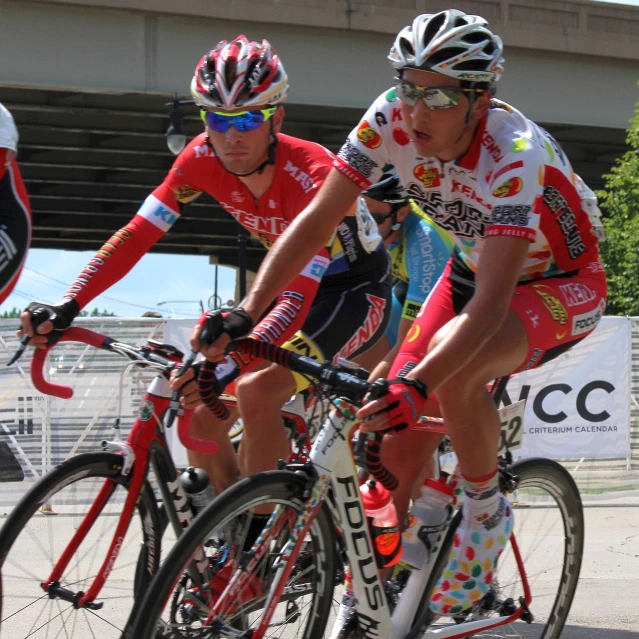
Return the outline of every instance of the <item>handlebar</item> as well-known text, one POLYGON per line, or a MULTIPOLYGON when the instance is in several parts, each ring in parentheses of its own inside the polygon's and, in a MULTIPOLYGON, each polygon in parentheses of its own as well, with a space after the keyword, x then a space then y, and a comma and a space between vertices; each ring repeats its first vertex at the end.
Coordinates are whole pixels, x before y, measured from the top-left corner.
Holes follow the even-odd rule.
MULTIPOLYGON (((52 383, 44 378, 44 363, 49 352, 54 345, 44 348, 36 348, 33 355, 30 368, 31 378, 37 390, 45 394, 50 395, 64 399, 70 399, 74 393, 73 389, 69 386, 52 383)), ((116 340, 90 330, 79 327, 71 327, 65 331, 58 341, 61 342, 70 341, 74 341, 86 344, 101 349, 109 350, 109 346, 116 340)))
MULTIPOLYGON (((308 375, 325 383, 338 392, 344 394, 354 401, 359 402, 367 395, 374 400, 378 389, 371 383, 358 377, 355 370, 351 373, 326 363, 321 363, 310 358, 266 342, 246 338, 232 342, 228 345, 227 350, 239 352, 270 361, 296 372, 308 375)), ((382 442, 385 432, 379 431, 364 436, 360 435, 359 442, 364 451, 366 465, 371 474, 390 491, 396 490, 399 481, 381 462, 380 455, 382 442)))
MULTIPOLYGON (((70 399, 74 393, 73 389, 69 386, 53 383, 44 378, 44 363, 49 352, 56 344, 43 348, 37 348, 34 352, 30 368, 31 378, 36 389, 43 393, 64 399, 70 399)), ((64 331, 58 342, 74 341, 112 352, 117 352, 111 347, 116 343, 121 344, 114 339, 89 329, 78 327, 70 327, 64 331)), ((186 448, 198 451, 204 454, 215 454, 219 448, 216 442, 197 438, 191 435, 190 430, 192 411, 185 411, 184 416, 178 420, 177 432, 180 440, 186 448)), ((126 353, 122 352, 119 354, 127 354, 133 359, 133 355, 139 355, 139 361, 147 361, 166 366, 167 372, 173 365, 171 361, 158 355, 147 353, 146 358, 138 349, 122 344, 123 347, 127 347, 126 353)), ((220 403, 223 409, 228 412, 225 405, 220 403)))
MULTIPOLYGON (((359 377, 357 371, 349 372, 338 366, 320 362, 272 344, 248 338, 230 342, 227 349, 273 362, 293 371, 307 375, 325 384, 335 391, 356 402, 361 402, 367 394, 374 395, 376 388, 369 382, 359 377)), ((113 345, 118 344, 129 349, 122 353, 130 356, 138 354, 140 359, 166 365, 168 371, 171 364, 168 360, 157 355, 152 358, 142 356, 139 350, 120 343, 109 337, 85 328, 71 327, 64 331, 59 341, 75 341, 115 353, 113 345)), ((397 479, 380 462, 380 450, 384 432, 375 432, 359 438, 364 448, 366 464, 371 474, 390 490, 397 488, 397 479)), ((45 380, 43 373, 44 362, 51 347, 36 349, 31 364, 31 375, 34 385, 40 392, 66 399, 73 397, 73 388, 45 380)), ((195 438, 190 433, 190 411, 186 411, 185 418, 178 423, 178 435, 185 447, 209 454, 217 453, 218 445, 214 442, 195 438)), ((204 384, 203 399, 207 407, 222 420, 228 415, 228 407, 204 384)), ((215 365, 203 361, 198 378, 199 383, 214 375, 215 365)))

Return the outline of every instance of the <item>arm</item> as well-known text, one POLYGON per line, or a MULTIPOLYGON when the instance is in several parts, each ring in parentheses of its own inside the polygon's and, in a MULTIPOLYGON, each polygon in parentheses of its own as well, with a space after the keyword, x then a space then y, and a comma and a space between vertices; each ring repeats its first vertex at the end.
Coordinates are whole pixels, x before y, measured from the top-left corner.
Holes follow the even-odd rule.
POLYGON ((49 339, 45 336, 56 328, 62 330, 68 326, 86 304, 124 277, 150 248, 162 237, 179 215, 179 206, 171 190, 164 183, 148 197, 130 223, 114 233, 88 263, 74 281, 69 290, 58 304, 48 308, 59 314, 54 324, 53 316, 49 314, 50 319, 39 324, 35 331, 32 324, 32 310, 28 309, 21 314, 22 332, 34 338, 31 343, 36 346, 45 345, 49 339))
POLYGON ((437 387, 449 379, 473 357, 500 328, 507 316, 511 300, 529 248, 529 241, 524 238, 498 236, 486 238, 476 275, 476 289, 474 295, 460 314, 451 322, 452 326, 444 338, 407 377, 416 377, 426 384, 430 390, 436 391, 437 387))
POLYGON ((317 254, 326 243, 331 234, 344 217, 350 212, 361 189, 336 169, 332 169, 326 181, 310 204, 293 222, 276 242, 265 258, 252 285, 251 290, 241 305, 253 319, 257 320, 291 280, 304 269, 313 256, 317 254))
POLYGON ((387 354, 384 358, 373 370, 369 378, 369 379, 373 381, 380 378, 386 378, 390 370, 392 364, 399 351, 400 348, 412 325, 414 320, 402 318, 399 325, 397 337, 397 340, 394 346, 387 354))

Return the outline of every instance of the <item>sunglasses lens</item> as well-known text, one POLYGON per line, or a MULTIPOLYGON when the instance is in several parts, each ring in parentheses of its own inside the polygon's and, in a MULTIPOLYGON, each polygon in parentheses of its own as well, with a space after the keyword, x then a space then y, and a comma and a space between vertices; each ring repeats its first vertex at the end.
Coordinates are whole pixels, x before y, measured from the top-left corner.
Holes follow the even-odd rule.
POLYGON ((459 102, 459 97, 460 91, 455 88, 437 88, 424 91, 424 99, 429 108, 434 109, 446 109, 457 106, 459 102))
POLYGON ((245 132, 257 129, 265 121, 265 116, 261 111, 247 112, 235 115, 229 115, 208 111, 205 116, 205 120, 210 129, 219 133, 226 133, 232 124, 239 132, 245 132))
POLYGON ((414 107, 420 99, 424 100, 427 106, 431 109, 446 109, 454 107, 459 103, 459 97, 461 90, 455 87, 445 88, 431 88, 421 89, 414 85, 403 81, 398 81, 395 86, 397 95, 400 100, 408 106, 414 107))
POLYGON ((411 84, 399 81, 395 86, 397 95, 401 102, 402 102, 408 106, 415 106, 420 96, 419 94, 420 92, 411 84))

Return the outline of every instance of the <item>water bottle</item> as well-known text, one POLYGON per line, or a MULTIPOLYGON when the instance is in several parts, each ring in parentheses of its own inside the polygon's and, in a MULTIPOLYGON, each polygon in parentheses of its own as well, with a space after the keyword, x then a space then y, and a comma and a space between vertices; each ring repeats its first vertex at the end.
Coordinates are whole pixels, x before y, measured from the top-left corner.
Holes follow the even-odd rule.
POLYGON ((421 489, 421 495, 413 504, 409 518, 408 526, 403 535, 403 562, 416 569, 422 569, 429 561, 431 553, 435 548, 439 533, 448 516, 448 507, 454 502, 454 489, 442 480, 426 479, 421 489))
POLYGON ((452 516, 455 495, 453 487, 445 483, 442 477, 442 480, 427 479, 421 489, 421 496, 414 502, 407 529, 403 536, 404 551, 403 562, 413 567, 407 582, 398 601, 394 614, 398 621, 395 630, 398 636, 407 636, 411 623, 417 612, 426 584, 431 572, 439 545, 444 534, 442 529, 452 516))
POLYGON ((194 515, 199 512, 212 502, 215 496, 215 492, 210 482, 208 474, 202 469, 190 466, 180 475, 179 480, 186 493, 192 508, 194 515))
POLYGON ((374 480, 369 480, 360 487, 364 507, 373 543, 377 565, 381 568, 395 565, 400 559, 402 554, 401 533, 396 509, 393 503, 391 493, 383 486, 374 480))

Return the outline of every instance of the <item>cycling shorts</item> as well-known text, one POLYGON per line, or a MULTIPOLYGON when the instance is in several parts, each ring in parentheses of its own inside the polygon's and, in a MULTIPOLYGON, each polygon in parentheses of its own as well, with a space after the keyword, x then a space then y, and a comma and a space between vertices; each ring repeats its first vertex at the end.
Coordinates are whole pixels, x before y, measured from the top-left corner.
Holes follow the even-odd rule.
POLYGON ((7 150, 3 148, 0 151, 0 303, 4 302, 13 289, 22 270, 31 238, 31 213, 28 197, 15 159, 5 168, 6 154, 7 150))
MULTIPOLYGON (((386 273, 379 279, 374 278, 351 289, 343 290, 321 286, 302 328, 287 342, 282 347, 313 358, 319 361, 331 361, 336 362, 339 357, 352 358, 371 348, 384 334, 390 317, 392 295, 390 273, 386 273)), ((300 374, 293 372, 296 382, 296 393, 305 390, 310 384, 307 378, 300 374)))
MULTIPOLYGON (((525 359, 511 374, 537 367, 555 358, 582 340, 594 330, 604 313, 607 292, 605 275, 600 260, 596 259, 577 271, 549 278, 532 280, 518 284, 509 307, 520 319, 528 335, 528 352, 525 359)), ((425 302, 401 347, 400 352, 394 362, 389 377, 404 376, 427 355, 430 341, 440 328, 459 315, 474 293, 475 288, 473 275, 455 253, 450 259, 442 276, 425 302)))

